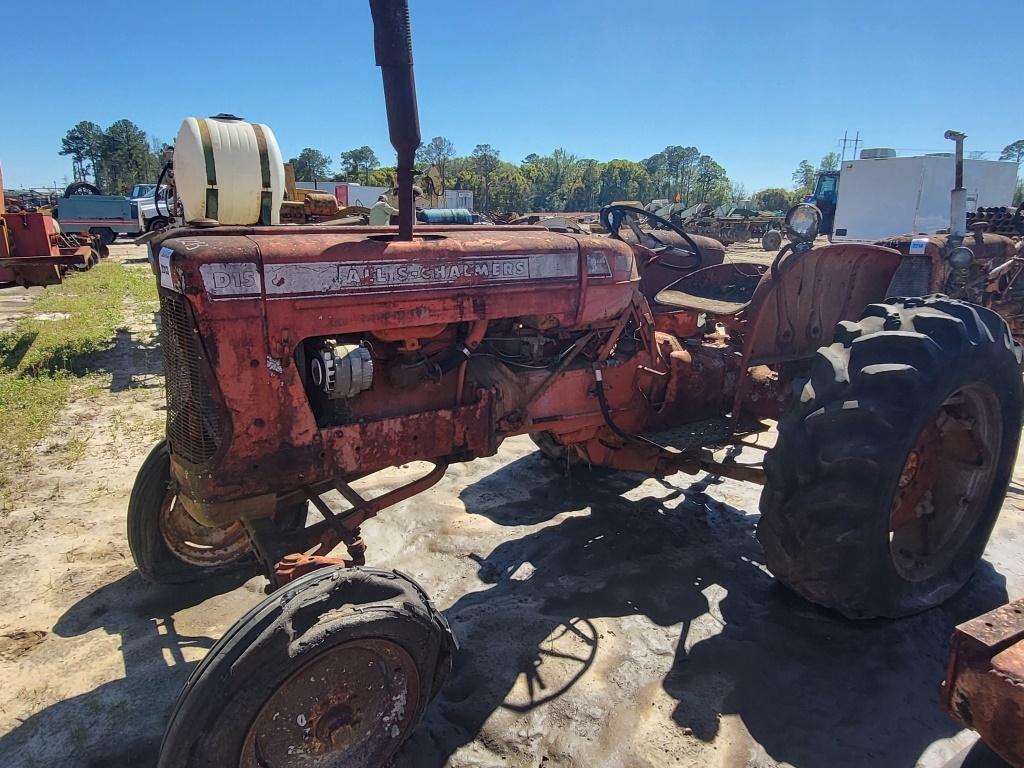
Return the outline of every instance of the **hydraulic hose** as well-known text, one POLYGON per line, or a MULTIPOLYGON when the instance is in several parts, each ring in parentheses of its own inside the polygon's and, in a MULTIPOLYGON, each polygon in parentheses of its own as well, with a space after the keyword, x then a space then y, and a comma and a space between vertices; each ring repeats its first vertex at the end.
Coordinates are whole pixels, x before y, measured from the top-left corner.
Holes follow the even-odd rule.
MULTIPOLYGON (((167 162, 159 175, 154 193, 154 204, 157 214, 160 215, 160 187, 172 163, 167 162)), ((166 214, 170 219, 171 215, 170 210, 165 202, 166 214)))
POLYGON ((460 349, 446 357, 437 364, 438 369, 442 375, 446 374, 456 368, 464 362, 468 361, 472 354, 471 350, 463 345, 460 349))

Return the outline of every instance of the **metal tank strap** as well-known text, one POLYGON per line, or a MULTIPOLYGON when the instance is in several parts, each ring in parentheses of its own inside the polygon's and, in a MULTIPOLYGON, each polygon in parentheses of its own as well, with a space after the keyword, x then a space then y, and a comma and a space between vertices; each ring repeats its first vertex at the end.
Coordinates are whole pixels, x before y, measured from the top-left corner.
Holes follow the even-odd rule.
POLYGON ((205 217, 216 220, 218 216, 218 196, 215 161, 210 131, 206 120, 201 118, 196 121, 198 126, 204 154, 207 182, 205 217))
POLYGON ((252 127, 255 134, 259 154, 262 182, 260 224, 265 225, 271 225, 272 203, 271 178, 270 165, 266 137, 261 125, 253 123, 252 127))

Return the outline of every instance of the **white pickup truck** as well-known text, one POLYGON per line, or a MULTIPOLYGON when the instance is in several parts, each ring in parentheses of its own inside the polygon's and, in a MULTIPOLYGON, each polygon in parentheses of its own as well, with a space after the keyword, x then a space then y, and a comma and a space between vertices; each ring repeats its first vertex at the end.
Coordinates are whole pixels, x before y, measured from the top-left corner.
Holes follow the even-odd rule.
POLYGON ((146 232, 157 231, 166 227, 171 223, 174 217, 175 202, 173 196, 169 196, 169 188, 165 185, 161 185, 158 191, 156 184, 135 184, 131 192, 130 197, 132 203, 136 204, 143 219, 146 232))

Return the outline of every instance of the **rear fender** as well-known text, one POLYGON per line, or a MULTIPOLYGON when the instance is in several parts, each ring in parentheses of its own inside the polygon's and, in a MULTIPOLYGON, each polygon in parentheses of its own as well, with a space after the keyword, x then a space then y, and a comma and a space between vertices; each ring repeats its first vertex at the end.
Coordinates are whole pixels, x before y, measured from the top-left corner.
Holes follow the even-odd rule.
MULTIPOLYGON (((801 254, 788 250, 781 253, 761 280, 744 314, 748 330, 745 336, 741 370, 750 371, 753 367, 807 359, 819 348, 832 343, 835 325, 841 320, 858 320, 868 304, 883 300, 900 260, 900 254, 892 249, 866 244, 841 244, 817 248, 801 254)), ((747 375, 741 378, 736 388, 732 412, 734 424, 738 420, 743 402, 755 389, 752 377, 747 375)))
POLYGON ((788 250, 778 258, 758 285, 745 312, 748 329, 744 347, 744 361, 747 367, 802 359, 810 356, 820 347, 831 343, 835 324, 842 320, 858 320, 867 304, 883 300, 900 259, 899 253, 892 249, 863 244, 839 244, 813 249, 801 255, 788 250))

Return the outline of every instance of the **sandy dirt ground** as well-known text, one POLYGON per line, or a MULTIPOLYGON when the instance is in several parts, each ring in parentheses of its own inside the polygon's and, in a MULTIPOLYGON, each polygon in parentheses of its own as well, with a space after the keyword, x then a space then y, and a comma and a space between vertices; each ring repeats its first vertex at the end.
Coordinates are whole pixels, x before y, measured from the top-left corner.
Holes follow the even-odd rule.
POLYGON ((31 305, 35 300, 46 289, 39 287, 26 289, 15 287, 0 289, 0 331, 8 329, 31 305))
MULTIPOLYGON (((765 570, 756 537, 758 487, 744 483, 678 475, 660 480, 574 468, 569 475, 540 456, 527 438, 508 440, 495 457, 453 467, 439 485, 363 526, 370 565, 397 568, 417 578, 447 616, 461 644, 455 670, 396 762, 397 766, 723 766, 827 768, 850 766, 937 766, 973 741, 939 710, 939 692, 950 633, 955 624, 1024 593, 1024 463, 1020 465, 979 573, 960 594, 938 609, 901 621, 847 622, 789 595, 765 570)), ((0 516, 0 766, 152 766, 169 709, 190 670, 234 620, 263 596, 260 578, 163 589, 143 583, 133 568, 125 537, 125 510, 136 470, 160 433, 163 415, 162 375, 153 317, 132 312, 130 327, 97 362, 106 386, 64 409, 49 438, 39 445, 18 497, 0 516), (68 454, 69 440, 84 441, 84 449, 68 454)), ((112 257, 145 269, 143 249, 118 245, 112 257)), ((364 482, 363 489, 388 486, 416 465, 364 482)), ((754 245, 736 251, 764 256, 754 245)))

